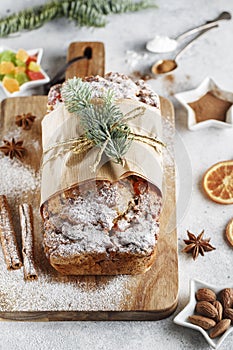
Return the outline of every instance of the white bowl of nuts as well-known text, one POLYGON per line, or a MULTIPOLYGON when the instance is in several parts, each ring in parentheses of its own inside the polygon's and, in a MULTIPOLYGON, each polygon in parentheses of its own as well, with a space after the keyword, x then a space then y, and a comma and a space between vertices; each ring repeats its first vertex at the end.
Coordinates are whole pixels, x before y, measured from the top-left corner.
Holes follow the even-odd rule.
POLYGON ((209 345, 216 349, 221 345, 224 340, 233 330, 233 286, 215 286, 196 280, 190 280, 190 300, 186 307, 174 318, 174 323, 183 326, 200 331, 207 341, 209 345))

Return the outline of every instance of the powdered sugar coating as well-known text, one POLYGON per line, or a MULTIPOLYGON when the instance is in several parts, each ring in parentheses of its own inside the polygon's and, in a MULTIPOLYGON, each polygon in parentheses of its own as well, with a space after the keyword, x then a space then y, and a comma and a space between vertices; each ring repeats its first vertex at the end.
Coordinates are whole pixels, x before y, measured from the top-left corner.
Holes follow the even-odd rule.
MULTIPOLYGON (((131 99, 139 101, 160 109, 159 97, 143 80, 133 81, 128 76, 121 74, 112 72, 105 75, 104 77, 98 76, 89 77, 85 79, 93 88, 93 98, 97 98, 101 97, 106 94, 107 91, 110 90, 114 92, 114 97, 117 99, 131 99)), ((62 101, 60 90, 62 85, 56 85, 51 88, 48 97, 48 111, 52 110, 58 106, 62 101)))
POLYGON ((77 188, 69 192, 66 200, 57 198, 56 202, 48 202, 44 208, 45 226, 45 242, 48 256, 56 251, 55 255, 68 256, 72 256, 76 253, 97 252, 99 253, 107 251, 110 255, 113 252, 132 252, 140 254, 152 252, 156 244, 159 227, 159 219, 162 201, 161 196, 156 190, 153 185, 149 185, 146 180, 140 179, 135 176, 120 181, 112 184, 107 181, 97 181, 95 191, 92 184, 91 191, 88 185, 79 192, 77 188))

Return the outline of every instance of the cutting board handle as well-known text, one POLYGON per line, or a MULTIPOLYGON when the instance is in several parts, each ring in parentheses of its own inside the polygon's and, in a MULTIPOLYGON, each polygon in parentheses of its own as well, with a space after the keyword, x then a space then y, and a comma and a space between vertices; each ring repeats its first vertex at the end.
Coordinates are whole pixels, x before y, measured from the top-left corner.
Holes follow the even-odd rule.
POLYGON ((71 61, 77 57, 87 56, 89 58, 76 61, 70 65, 68 67, 66 71, 65 78, 67 79, 72 78, 75 76, 82 78, 93 75, 98 75, 103 76, 105 72, 105 50, 103 42, 72 42, 69 46, 67 56, 67 62, 71 61))

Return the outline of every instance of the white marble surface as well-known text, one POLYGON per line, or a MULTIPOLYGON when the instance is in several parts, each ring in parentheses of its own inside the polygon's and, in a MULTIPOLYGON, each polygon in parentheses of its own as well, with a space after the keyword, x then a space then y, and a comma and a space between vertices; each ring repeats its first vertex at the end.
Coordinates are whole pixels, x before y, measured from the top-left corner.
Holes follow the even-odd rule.
MULTIPOLYGON (((178 216, 179 285, 179 304, 175 314, 165 320, 154 322, 68 322, 46 323, 2 322, 0 329, 0 350, 25 349, 70 349, 132 349, 136 350, 169 349, 210 349, 203 337, 197 332, 173 324, 173 318, 186 304, 188 300, 190 278, 197 278, 213 284, 232 284, 233 249, 229 247, 224 239, 224 232, 227 221, 233 217, 232 206, 221 206, 206 199, 201 190, 200 181, 205 170, 211 165, 221 160, 232 159, 233 151, 232 144, 233 130, 209 129, 192 132, 187 130, 185 112, 173 97, 174 93, 194 88, 207 76, 211 76, 225 90, 233 91, 233 48, 232 43, 233 21, 220 23, 219 28, 211 31, 200 39, 179 61, 179 67, 173 74, 173 83, 163 77, 149 80, 149 84, 161 95, 171 98, 175 105, 176 111, 177 145, 177 162, 178 174, 177 178, 178 216), (211 237, 211 243, 218 248, 195 261, 181 252, 187 228, 196 233, 200 232, 205 227, 206 235, 211 237)), ((149 53, 145 56, 145 43, 156 34, 175 36, 193 26, 215 17, 223 10, 233 11, 233 2, 228 0, 197 1, 185 0, 157 0, 158 9, 146 10, 139 13, 119 15, 108 17, 109 23, 105 28, 97 29, 80 28, 64 19, 49 23, 37 30, 0 40, 0 45, 6 45, 15 49, 19 48, 44 47, 43 66, 51 77, 64 61, 69 43, 73 41, 103 41, 106 48, 106 71, 112 70, 129 74, 136 70, 142 71, 148 69, 153 61, 164 56, 149 53), (132 50, 141 55, 141 60, 126 62, 130 57, 126 50, 132 50)), ((0 4, 0 18, 10 12, 35 4, 45 3, 46 0, 2 0, 0 4)), ((222 350, 233 350, 233 333, 221 346, 222 350)))

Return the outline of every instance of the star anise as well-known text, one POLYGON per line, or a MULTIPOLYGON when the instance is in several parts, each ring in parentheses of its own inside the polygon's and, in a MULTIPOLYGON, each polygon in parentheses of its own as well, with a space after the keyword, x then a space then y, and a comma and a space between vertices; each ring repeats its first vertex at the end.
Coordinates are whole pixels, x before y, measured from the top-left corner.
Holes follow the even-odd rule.
POLYGON ((25 130, 30 130, 34 121, 36 117, 30 113, 26 113, 28 114, 22 113, 24 114, 18 115, 15 118, 15 124, 20 127, 21 127, 25 130))
POLYGON ((26 153, 26 148, 23 147, 23 142, 22 140, 18 141, 15 141, 15 140, 13 137, 11 141, 5 140, 3 140, 4 145, 0 147, 0 151, 4 153, 5 155, 10 157, 12 159, 15 157, 19 159, 23 157, 26 153))
POLYGON ((198 257, 199 254, 203 256, 205 252, 207 252, 217 249, 208 242, 210 242, 210 238, 206 239, 203 239, 204 231, 204 229, 197 237, 192 233, 188 231, 187 232, 189 239, 185 239, 184 241, 187 246, 182 251, 186 253, 192 253, 192 256, 194 260, 198 257))

